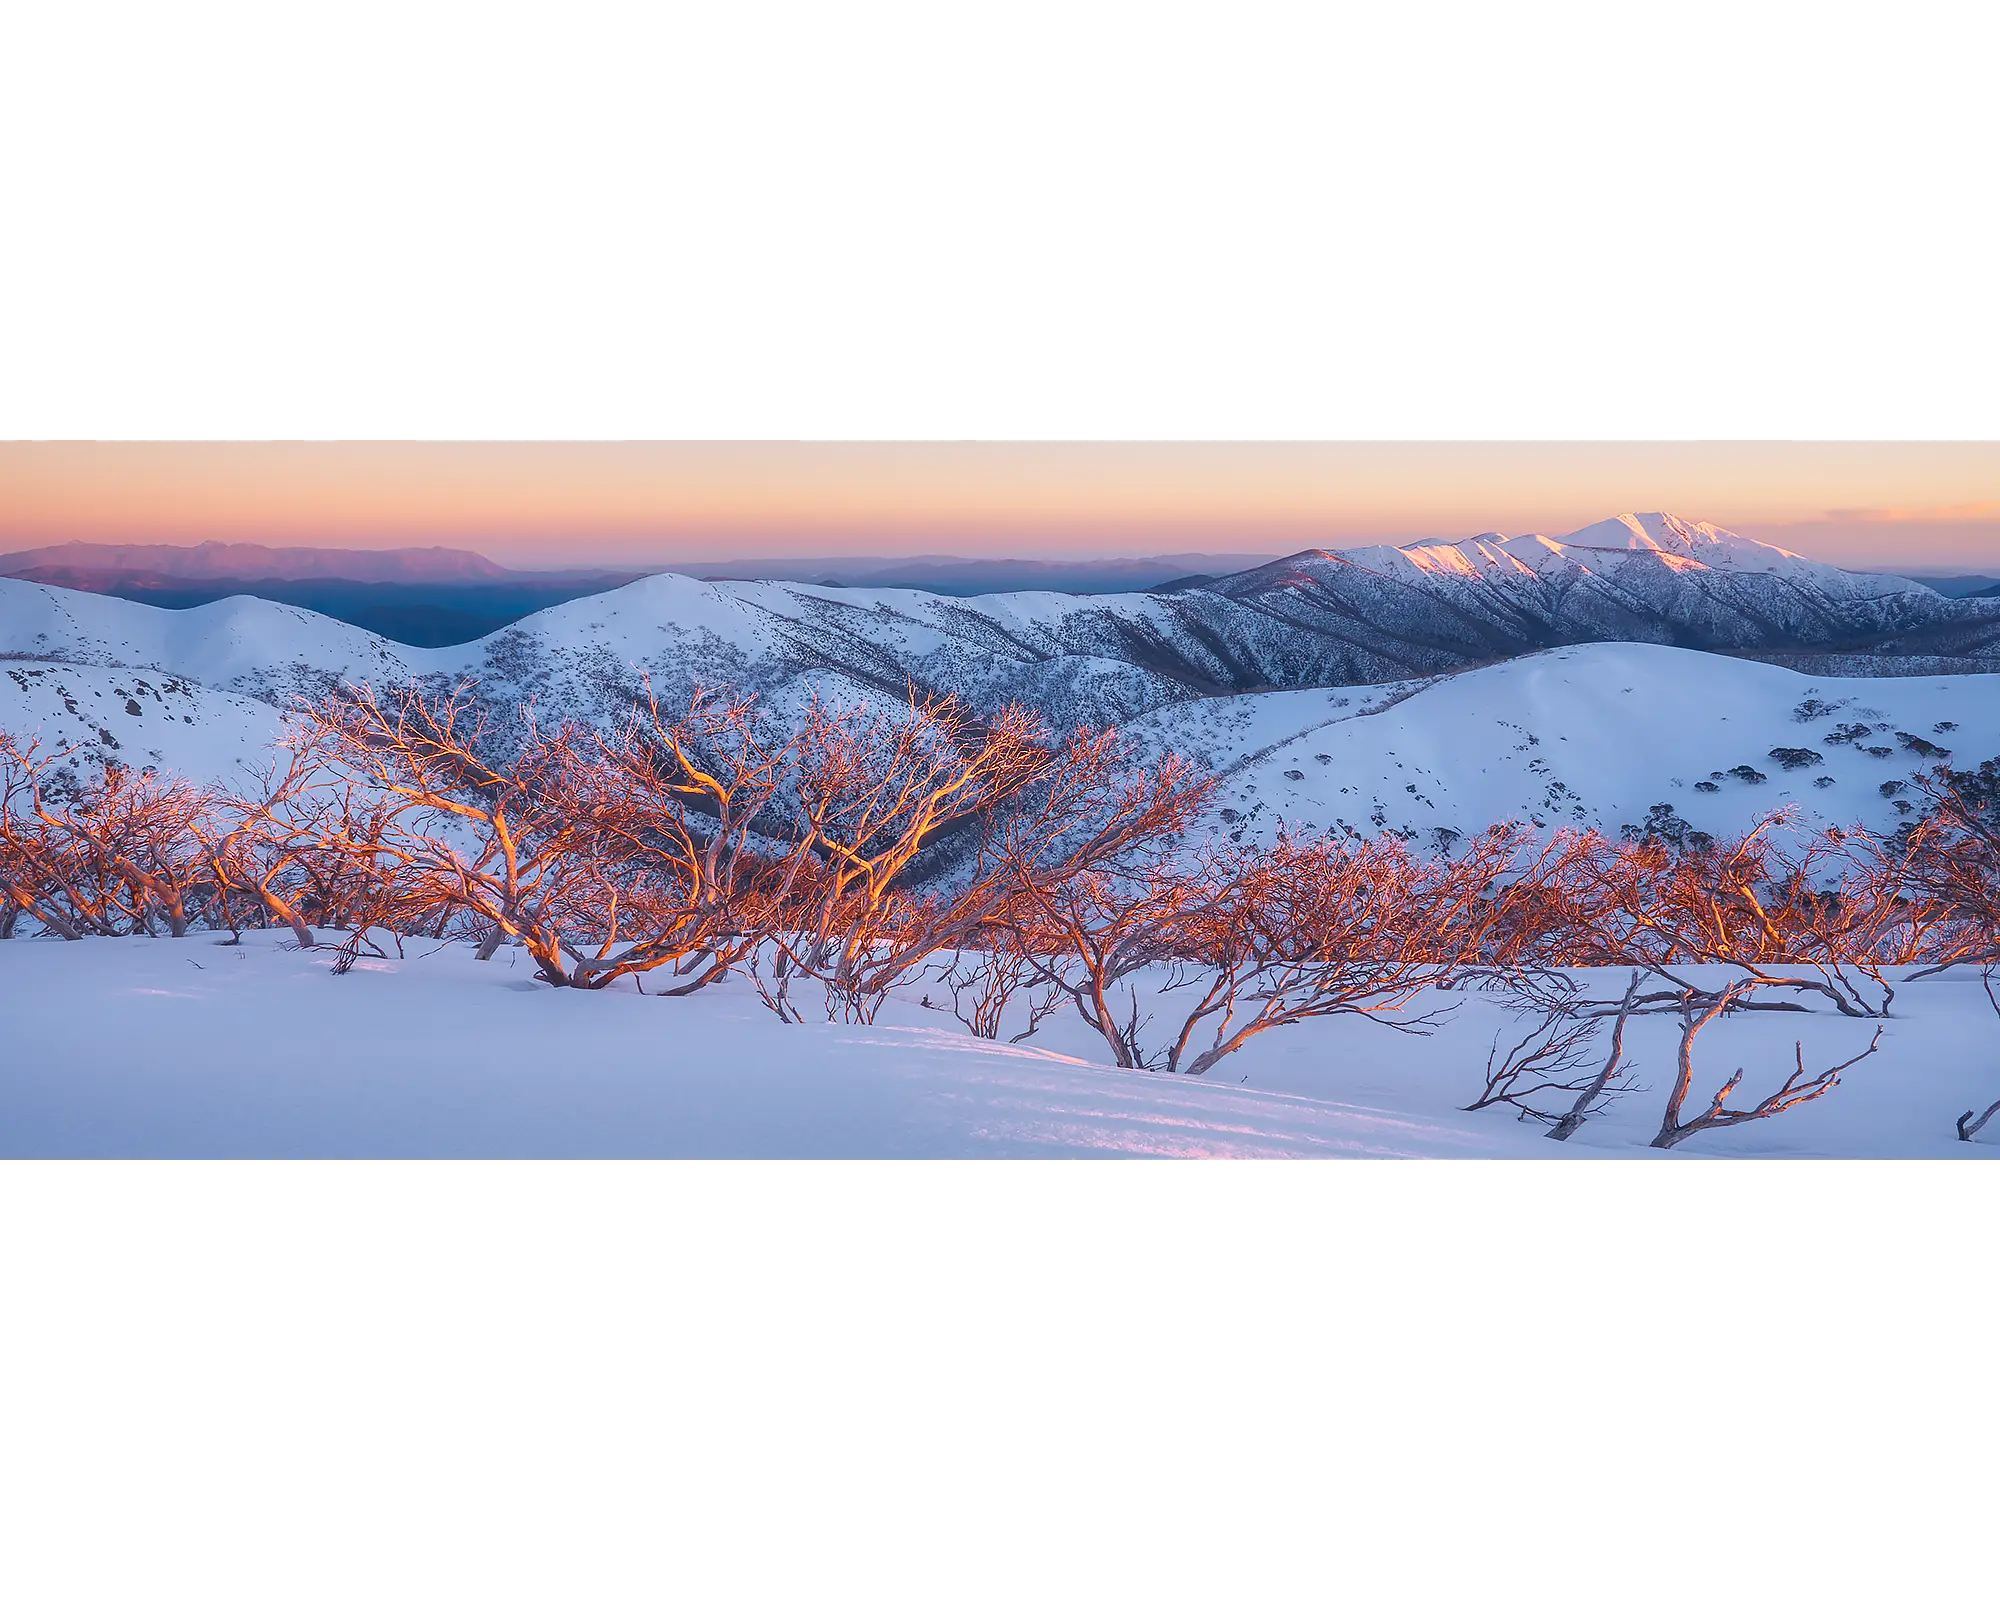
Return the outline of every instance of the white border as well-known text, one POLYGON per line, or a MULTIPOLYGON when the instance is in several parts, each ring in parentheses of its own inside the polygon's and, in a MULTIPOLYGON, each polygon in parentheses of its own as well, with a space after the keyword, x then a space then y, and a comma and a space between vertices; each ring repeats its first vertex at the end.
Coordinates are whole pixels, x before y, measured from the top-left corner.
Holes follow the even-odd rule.
POLYGON ((9 1406, 0 1482, 10 1528, 0 1566, 16 1594, 764 1594, 1279 1593, 1619 1595, 1955 1593, 1983 1562, 1986 1177, 1972 1164, 1253 1166, 339 1165, 0 1168, 9 1406))
POLYGON ((2000 436, 1990 84, 1996 25, 1989 8, 1700 1, 1645 15, 1590 3, 1206 6, 1037 0, 981 9, 902 3, 527 7, 376 0, 292 15, 244 0, 162 6, 82 1, 10 17, 0 121, 0 304, 6 319, 0 437, 891 438, 1972 438, 2000 436))

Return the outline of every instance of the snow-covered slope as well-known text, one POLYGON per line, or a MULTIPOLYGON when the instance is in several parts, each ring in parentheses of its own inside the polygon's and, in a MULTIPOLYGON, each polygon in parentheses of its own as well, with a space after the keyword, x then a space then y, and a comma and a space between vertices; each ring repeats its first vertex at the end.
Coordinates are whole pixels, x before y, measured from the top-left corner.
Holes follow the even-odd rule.
POLYGON ((398 645, 367 631, 297 607, 240 595, 190 609, 165 609, 119 598, 0 578, 0 659, 55 661, 150 669, 234 693, 283 703, 296 693, 309 693, 342 679, 401 679, 420 669, 414 663, 429 653, 398 645))
MULTIPOLYGON (((406 941, 406 960, 365 959, 335 978, 332 949, 296 950, 288 937, 254 929, 235 947, 215 938, 0 942, 0 1157, 898 1157, 1205 1156, 1627 1158, 1662 1161, 1791 1156, 1993 1159, 1993 1132, 1959 1143, 1955 1117, 2000 1095, 1993 1017, 1973 971, 1901 986, 1879 1055, 1854 1066, 1830 1094, 1774 1119, 1699 1135, 1669 1153, 1649 1150, 1674 1061, 1675 1019, 1654 1015, 1632 1023, 1626 1047, 1641 1086, 1564 1144, 1499 1108, 1468 1114, 1496 1031, 1518 1038, 1523 1022, 1478 993, 1464 995, 1430 1038, 1399 1035, 1359 1016, 1324 1019, 1260 1036, 1207 1078, 1123 1072, 1103 1064, 1103 1044, 1065 1012, 1020 1046, 972 1039, 945 1015, 895 997, 876 1026, 780 1025, 739 979, 685 998, 548 990, 505 957, 480 965, 467 947, 406 941)), ((1702 1034, 1694 1105, 1742 1066, 1746 1101, 1775 1089, 1792 1066, 1795 1040, 1815 1070, 1861 1051, 1872 1028, 1815 1006, 1810 1014, 1748 1014, 1702 1034)), ((1587 975, 1595 994, 1617 994, 1623 975, 1608 969, 1587 975)))
POLYGON ((1672 827, 1674 817, 1717 838, 1742 831, 1775 808, 1794 807, 1803 823, 1892 829, 1909 811, 1909 779, 1946 753, 1961 767, 2000 753, 2000 681, 1985 675, 1869 680, 1817 678, 1758 662, 1648 645, 1606 644, 1566 648, 1421 683, 1218 699, 1162 711, 1132 724, 1135 738, 1192 755, 1220 774, 1216 833, 1244 842, 1331 828, 1369 834, 1389 827, 1429 842, 1441 827, 1463 835, 1510 818, 1545 827, 1672 827))
POLYGON ((160 770, 199 782, 245 787, 273 757, 273 747, 281 731, 282 715, 268 703, 207 687, 196 680, 143 669, 16 660, 0 662, 0 730, 38 740, 44 754, 68 753, 62 762, 81 780, 93 780, 109 762, 139 771, 160 770))

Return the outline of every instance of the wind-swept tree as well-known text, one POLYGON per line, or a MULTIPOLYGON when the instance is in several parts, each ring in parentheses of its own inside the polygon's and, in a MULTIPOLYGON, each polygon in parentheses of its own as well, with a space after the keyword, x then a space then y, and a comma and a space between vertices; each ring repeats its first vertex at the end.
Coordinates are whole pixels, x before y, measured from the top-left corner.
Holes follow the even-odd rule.
POLYGON ((38 926, 69 940, 82 940, 90 930, 70 912, 62 892, 70 869, 61 828, 50 819, 42 796, 47 776, 64 752, 43 752, 38 740, 21 741, 0 729, 0 937, 12 937, 24 913, 38 926))
POLYGON ((1734 1107, 1728 1103, 1745 1076, 1740 1066, 1713 1096, 1708 1106, 1697 1116, 1683 1120, 1683 1111, 1693 1078, 1692 1053, 1697 1035, 1755 983, 1744 977, 1708 993, 1683 995, 1679 1020, 1681 1034, 1676 1076, 1670 1090, 1659 1131, 1651 1142, 1653 1148, 1670 1149, 1699 1132, 1768 1118, 1819 1098, 1838 1085, 1842 1073, 1878 1051, 1883 1029, 1878 1024, 1868 1046, 1850 1059, 1808 1077, 1801 1042, 1795 1046, 1795 1067, 1780 1086, 1751 1107, 1734 1107))
POLYGON ((581 798, 576 731, 566 726, 545 730, 524 706, 518 736, 502 741, 464 685, 450 694, 429 694, 413 687, 384 693, 368 686, 307 709, 336 773, 382 799, 369 837, 336 841, 367 874, 375 896, 393 884, 398 920, 448 929, 460 926, 479 940, 476 958, 485 961, 509 938, 520 941, 546 982, 569 987, 576 953, 566 931, 590 903, 608 897, 589 817, 581 798))
POLYGON ((1565 835, 1547 850, 1519 890, 1538 959, 1553 965, 1639 965, 1659 982, 1635 999, 1635 1010, 1676 1010, 1693 987, 1674 967, 1722 965, 1743 975, 1733 990, 1730 1009, 1804 1009, 1798 1001, 1763 997, 1775 994, 1821 994, 1846 1016, 1885 1015, 1894 990, 1883 975, 1884 954, 1899 949, 1895 931, 1906 913, 1882 867, 1880 847, 1864 833, 1833 832, 1780 838, 1787 817, 1779 812, 1740 838, 1695 849, 1678 849, 1660 838, 1611 841, 1594 832, 1565 835), (1809 974, 1775 970, 1784 966, 1807 966, 1809 974))
POLYGON ((340 838, 346 815, 325 768, 325 752, 320 742, 305 734, 294 738, 258 775, 255 790, 249 795, 218 787, 209 790, 189 826, 217 889, 215 920, 234 926, 233 907, 245 901, 264 917, 287 924, 302 949, 315 946, 315 932, 307 913, 307 895, 316 878, 305 869, 308 862, 329 852, 328 840, 340 838))
POLYGON ((1931 912, 1927 957, 1933 964, 1915 977, 1924 977, 1963 963, 1991 964, 2000 959, 2000 759, 1993 759, 1968 772, 1938 766, 1920 775, 1914 785, 1925 803, 1921 817, 1899 830, 1892 843, 1914 898, 1931 912))
POLYGON ((63 803, 50 797, 48 779, 63 753, 41 755, 38 745, 0 735, 0 880, 16 918, 23 910, 65 938, 135 934, 183 936, 205 909, 203 886, 206 875, 190 829, 205 807, 201 793, 185 781, 109 765, 98 781, 77 786, 63 803))
POLYGON ((1464 1110, 1475 1111, 1502 1104, 1515 1110, 1519 1119, 1549 1123, 1549 1137, 1566 1141, 1610 1097, 1635 1087, 1624 1081, 1624 1033, 1642 977, 1634 970, 1618 1008, 1610 1017, 1588 1005, 1582 990, 1563 973, 1523 974, 1501 985, 1500 1003, 1509 1010, 1530 1014, 1535 1019, 1502 1054, 1498 1033, 1488 1055, 1482 1091, 1464 1110), (1601 1064, 1594 1062, 1595 1045, 1607 1021, 1615 1018, 1608 1053, 1601 1064))
POLYGON ((602 987, 620 977, 669 967, 680 981, 663 992, 684 995, 723 978, 769 933, 780 907, 786 842, 763 833, 797 757, 798 740, 761 727, 750 702, 697 691, 684 711, 668 713, 649 689, 644 702, 615 735, 591 735, 593 758, 575 786, 603 865, 604 894, 584 908, 577 937, 596 941, 596 953, 577 956, 569 974, 573 987, 602 987))
POLYGON ((975 718, 954 700, 913 696, 907 704, 868 711, 813 702, 800 722, 792 782, 795 844, 774 886, 786 906, 764 994, 774 1010, 793 1021, 800 1016, 788 988, 794 970, 824 983, 830 1007, 851 1020, 871 1021, 892 989, 915 979, 938 952, 972 940, 999 904, 996 875, 979 862, 968 881, 920 894, 907 883, 923 852, 955 833, 970 831, 1050 774, 1056 758, 1038 717, 1012 706, 988 721, 975 718))

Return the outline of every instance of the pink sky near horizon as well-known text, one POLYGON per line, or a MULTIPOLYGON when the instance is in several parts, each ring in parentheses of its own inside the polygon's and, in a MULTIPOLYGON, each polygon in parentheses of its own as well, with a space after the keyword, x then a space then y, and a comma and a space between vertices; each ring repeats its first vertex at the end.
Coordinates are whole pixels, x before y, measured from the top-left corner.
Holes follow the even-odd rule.
POLYGON ((452 545, 523 567, 761 556, 958 554, 1050 558, 1181 553, 1260 553, 1493 532, 1563 534, 1617 512, 1666 510, 1850 566, 1968 567, 2000 564, 2000 442, 1330 443, 888 443, 0 442, 0 551, 67 541, 192 544, 204 540, 359 547, 452 545))

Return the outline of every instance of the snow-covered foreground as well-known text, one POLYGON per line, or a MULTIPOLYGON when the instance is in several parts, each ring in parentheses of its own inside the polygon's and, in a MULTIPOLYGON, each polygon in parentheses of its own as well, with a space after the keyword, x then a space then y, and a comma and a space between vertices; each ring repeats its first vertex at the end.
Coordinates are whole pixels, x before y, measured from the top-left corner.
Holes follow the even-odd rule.
MULTIPOLYGON (((1074 1018, 1057 1017, 1024 1046, 980 1042, 916 1003, 892 1002, 878 1027, 781 1025, 739 980, 686 999, 552 991, 530 980, 525 962, 474 963, 468 947, 410 943, 407 960, 365 960, 336 978, 329 950, 297 951, 285 935, 253 934, 235 948, 209 934, 184 940, 0 941, 0 1155, 251 1157, 479 1156, 912 1157, 1125 1155, 1697 1158, 1702 1156, 1989 1157, 2000 1153, 2000 1125, 1969 1145, 1956 1140, 1953 1119, 2000 1096, 2000 1029, 1972 972, 1903 987, 1879 1052, 1826 1097, 1768 1121, 1701 1134, 1671 1153, 1647 1151, 1672 1069, 1675 1028, 1666 1018, 1635 1021, 1627 1048, 1643 1086, 1564 1145, 1500 1108, 1468 1114, 1496 1028, 1519 1026, 1485 998, 1468 997, 1428 1040, 1348 1017, 1279 1030, 1257 1040, 1201 1080, 1116 1072, 1074 1018)), ((1690 1115, 1738 1064, 1747 1070, 1735 1104, 1753 1102, 1784 1078, 1798 1038, 1812 1070, 1859 1052, 1872 1026, 1830 1015, 1725 1018, 1702 1034, 1690 1115)))

